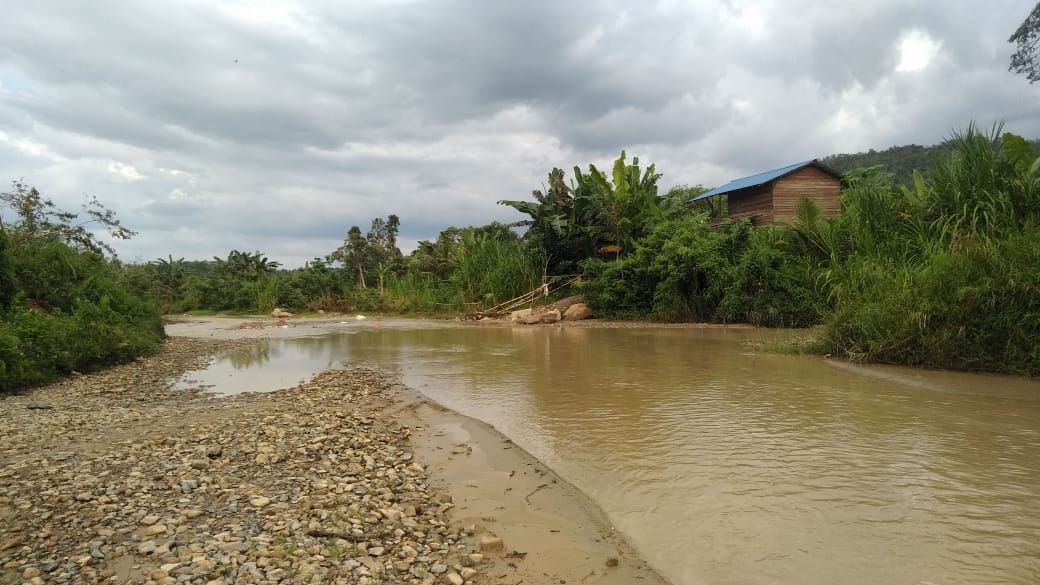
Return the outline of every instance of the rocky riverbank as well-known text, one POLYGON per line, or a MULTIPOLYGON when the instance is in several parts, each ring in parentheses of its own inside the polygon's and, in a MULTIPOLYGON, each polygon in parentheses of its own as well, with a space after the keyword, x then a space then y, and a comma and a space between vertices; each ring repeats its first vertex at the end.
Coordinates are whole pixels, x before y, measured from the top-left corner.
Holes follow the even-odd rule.
POLYGON ((0 572, 4 583, 259 583, 462 583, 475 579, 484 560, 479 548, 501 548, 492 535, 476 535, 447 523, 452 497, 429 488, 425 468, 411 452, 411 430, 377 415, 393 381, 375 371, 331 371, 291 390, 221 399, 169 390, 167 379, 213 351, 225 351, 230 346, 174 338, 162 355, 92 376, 83 376, 2 402, 3 467, 0 473, 0 572))
POLYGON ((397 376, 368 369, 332 370, 291 389, 218 398, 204 392, 173 389, 172 382, 180 373, 201 367, 213 356, 259 342, 254 338, 213 340, 173 337, 159 355, 95 374, 77 376, 23 395, 0 399, 0 583, 126 583, 207 585, 297 583, 622 583, 661 583, 582 495, 483 424, 442 409, 397 383, 397 376))

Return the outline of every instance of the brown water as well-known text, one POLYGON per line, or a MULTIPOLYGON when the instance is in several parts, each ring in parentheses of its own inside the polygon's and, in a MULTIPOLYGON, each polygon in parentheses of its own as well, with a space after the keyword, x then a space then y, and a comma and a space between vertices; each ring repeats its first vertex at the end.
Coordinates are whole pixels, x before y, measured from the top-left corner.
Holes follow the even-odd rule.
POLYGON ((744 342, 762 334, 745 330, 636 328, 616 329, 459 327, 428 330, 405 327, 320 338, 271 341, 264 350, 193 376, 223 388, 268 389, 240 373, 274 372, 291 381, 338 363, 372 363, 401 369, 407 383, 452 408, 487 421, 587 492, 652 563, 676 584, 1040 583, 1040 383, 1007 377, 917 371, 902 368, 856 367, 812 357, 767 354, 749 350, 744 342))

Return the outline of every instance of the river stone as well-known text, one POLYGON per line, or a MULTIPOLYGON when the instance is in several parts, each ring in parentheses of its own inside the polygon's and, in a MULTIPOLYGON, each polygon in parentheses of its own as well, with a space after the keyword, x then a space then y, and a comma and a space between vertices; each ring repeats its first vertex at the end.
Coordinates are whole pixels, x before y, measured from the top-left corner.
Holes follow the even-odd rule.
POLYGON ((483 535, 480 540, 480 549, 484 551, 495 551, 504 549, 504 544, 502 539, 493 535, 483 535))
POLYGON ((166 533, 168 530, 166 526, 162 524, 154 524, 143 529, 144 536, 154 536, 166 533))
POLYGON ((552 306, 565 314, 570 307, 576 304, 584 304, 584 298, 580 295, 573 295, 559 300, 553 303, 552 306))
POLYGON ((592 311, 585 303, 575 303, 565 310, 566 311, 563 316, 563 320, 569 321, 584 320, 592 317, 592 311))
POLYGON ((529 325, 538 324, 552 324, 560 321, 562 317, 560 311, 555 309, 547 311, 528 315, 520 319, 520 323, 529 325))
POLYGON ((254 507, 259 508, 263 508, 269 505, 271 502, 270 498, 262 496, 255 497, 250 500, 250 504, 254 507))
POLYGON ((532 309, 528 308, 529 309, 523 309, 510 312, 510 321, 514 321, 517 322, 522 320, 522 318, 526 317, 532 314, 532 309))

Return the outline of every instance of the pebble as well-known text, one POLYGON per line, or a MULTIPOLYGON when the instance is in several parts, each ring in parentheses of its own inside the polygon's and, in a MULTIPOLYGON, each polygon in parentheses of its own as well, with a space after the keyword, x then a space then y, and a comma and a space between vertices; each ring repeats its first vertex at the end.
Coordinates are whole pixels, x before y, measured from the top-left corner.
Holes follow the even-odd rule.
POLYGON ((144 536, 153 536, 166 533, 168 530, 166 526, 162 524, 154 524, 143 529, 144 536))
POLYGON ((0 412, 0 428, 6 428, 0 472, 0 509, 4 514, 5 533, 0 540, 0 571, 18 570, 24 583, 117 583, 124 565, 154 585, 174 584, 211 585, 289 583, 450 583, 480 582, 481 550, 503 550, 501 539, 487 535, 479 539, 451 522, 451 497, 429 488, 426 468, 413 454, 409 431, 386 416, 387 392, 397 381, 390 376, 363 368, 327 372, 293 389, 215 399, 204 393, 172 389, 169 380, 205 365, 213 354, 258 343, 254 340, 219 342, 171 338, 158 355, 97 373, 78 376, 7 400, 0 412), (52 410, 19 409, 21 401, 54 405, 52 410), (352 557, 367 552, 364 563, 352 557))
POLYGON ((504 544, 502 539, 493 535, 482 535, 479 545, 481 550, 486 551, 498 551, 504 549, 504 544))
POLYGON ((260 496, 250 499, 250 505, 257 508, 263 508, 269 505, 271 502, 270 498, 260 496))

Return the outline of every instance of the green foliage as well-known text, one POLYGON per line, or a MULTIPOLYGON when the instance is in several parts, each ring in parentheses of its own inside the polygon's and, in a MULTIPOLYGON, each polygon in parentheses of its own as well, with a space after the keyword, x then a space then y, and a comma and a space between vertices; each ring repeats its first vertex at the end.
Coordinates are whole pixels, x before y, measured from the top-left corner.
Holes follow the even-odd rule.
POLYGON ((1033 9, 1007 41, 1015 45, 1016 49, 1010 59, 1009 71, 1019 75, 1024 75, 1032 84, 1040 80, 1040 2, 1033 9))
POLYGON ((949 141, 955 149, 933 169, 928 179, 918 173, 912 187, 893 188, 880 175, 853 183, 843 192, 844 215, 833 222, 842 234, 842 251, 824 272, 834 305, 820 346, 823 351, 865 360, 972 370, 1007 371, 1035 375, 1040 372, 1040 302, 1040 235, 1037 230, 1040 208, 1036 186, 1036 155, 1028 141, 1007 133, 1001 136, 999 126, 986 135, 972 126, 949 141))
POLYGON ((753 231, 743 254, 728 273, 724 296, 719 305, 716 316, 719 320, 729 322, 744 322, 765 327, 805 327, 820 322, 827 307, 825 296, 817 286, 816 271, 818 266, 809 255, 798 249, 796 236, 784 228, 763 228, 753 231))
POLYGON ((435 242, 421 242, 416 250, 403 264, 403 270, 391 277, 388 286, 388 299, 392 306, 419 311, 465 310, 487 308, 518 296, 536 287, 542 282, 545 266, 544 252, 537 246, 527 246, 506 226, 494 223, 478 228, 449 228, 441 233, 435 242))
POLYGON ((341 264, 348 273, 357 276, 356 285, 366 289, 373 276, 377 276, 380 290, 382 290, 385 277, 389 272, 391 264, 401 258, 401 253, 396 244, 400 223, 398 216, 391 214, 385 221, 379 218, 374 219, 367 236, 362 236, 360 228, 356 226, 351 227, 343 244, 329 255, 330 260, 341 264))
MULTIPOLYGON (((1037 374, 1040 370, 1040 169, 1034 143, 995 127, 988 133, 971 126, 935 148, 905 147, 827 160, 833 166, 863 165, 844 173, 841 217, 825 219, 814 202, 802 200, 791 223, 753 228, 747 221, 716 223, 725 213, 725 201, 689 203, 704 187, 675 187, 662 197, 656 192, 660 174, 621 153, 608 174, 590 165, 587 173, 575 167, 573 183, 556 167, 530 201, 500 201, 527 216, 522 239, 505 225, 446 229, 404 257, 397 248, 398 218, 375 219, 367 235, 352 226, 342 246, 294 271, 279 271, 259 253, 232 252, 226 260, 191 264, 171 257, 122 271, 129 290, 144 291, 168 308, 264 311, 274 308, 449 313, 477 311, 523 294, 554 278, 581 272, 580 290, 599 317, 748 323, 771 327, 802 327, 825 322, 817 350, 852 358, 930 366, 1037 374)), ((42 304, 61 312, 75 310, 76 302, 47 296, 61 282, 70 290, 89 291, 95 262, 42 241, 23 262, 54 266, 48 273, 21 278, 42 304)), ((0 337, 0 348, 9 347, 11 337, 0 337)), ((77 296, 100 302, 85 291, 77 296)))
MULTIPOLYGON (((847 154, 836 154, 820 159, 824 164, 844 173, 858 169, 879 166, 892 173, 897 184, 908 185, 913 184, 913 174, 916 170, 927 178, 930 171, 938 162, 951 155, 956 149, 956 145, 949 140, 933 146, 911 145, 895 146, 879 151, 872 149, 866 152, 847 154)), ((1040 146, 1040 140, 1031 140, 1030 144, 1034 149, 1040 146)))
POLYGON ((965 249, 941 251, 921 263, 907 264, 876 258, 857 259, 842 287, 844 300, 830 317, 820 346, 821 350, 862 360, 967 370, 1004 371, 1036 376, 1040 372, 1040 232, 1031 227, 1027 232, 993 243, 972 242, 965 249))
POLYGON ((735 222, 713 229, 704 214, 659 223, 650 235, 641 240, 634 254, 619 262, 594 261, 586 264, 586 281, 582 288, 587 301, 597 314, 619 318, 640 316, 669 321, 702 321, 743 322, 772 327, 801 327, 819 322, 823 314, 824 298, 814 285, 816 263, 795 244, 796 235, 783 228, 753 229, 747 221, 735 222))
POLYGON ((15 266, 11 248, 11 242, 6 230, 0 228, 0 311, 9 309, 18 291, 18 284, 15 271, 15 266))
MULTIPOLYGON (((100 203, 96 197, 91 197, 82 207, 81 213, 74 213, 59 209, 52 200, 43 196, 35 187, 30 187, 20 180, 12 181, 12 191, 0 193, 0 208, 5 208, 14 214, 14 228, 9 235, 17 248, 36 240, 57 240, 74 249, 114 255, 113 247, 98 238, 89 228, 99 226, 107 231, 112 238, 126 240, 137 234, 122 225, 113 212, 100 203), (81 219, 83 213, 90 219, 81 219)), ((10 221, 5 218, 0 224, 10 221)))
MULTIPOLYGON (((123 266, 101 254, 106 247, 67 223, 75 219, 75 215, 58 210, 35 190, 17 184, 16 197, 4 199, 17 218, 0 231, 0 341, 0 392, 10 392, 46 382, 74 371, 87 371, 156 351, 163 337, 163 325, 156 306, 135 292, 128 283, 123 266)), ((114 216, 107 215, 103 222, 116 223, 114 216)))
POLYGON ((609 176, 591 164, 586 174, 578 167, 574 168, 575 184, 567 186, 563 170, 555 168, 550 172, 547 190, 532 192, 535 202, 506 200, 498 201, 527 215, 531 218, 517 223, 529 227, 524 237, 530 245, 541 247, 548 261, 547 270, 553 274, 573 274, 583 261, 600 253, 612 255, 616 259, 635 248, 635 242, 651 230, 654 224, 663 218, 662 202, 657 192, 657 183, 661 176, 652 164, 644 170, 640 167, 638 157, 634 157, 631 164, 626 163, 626 153, 622 151, 609 176))

